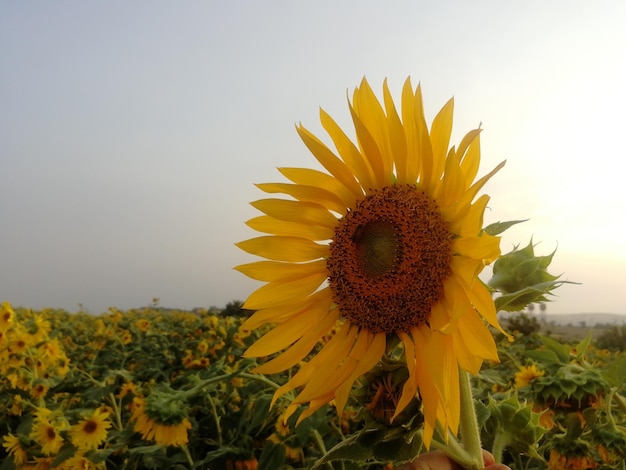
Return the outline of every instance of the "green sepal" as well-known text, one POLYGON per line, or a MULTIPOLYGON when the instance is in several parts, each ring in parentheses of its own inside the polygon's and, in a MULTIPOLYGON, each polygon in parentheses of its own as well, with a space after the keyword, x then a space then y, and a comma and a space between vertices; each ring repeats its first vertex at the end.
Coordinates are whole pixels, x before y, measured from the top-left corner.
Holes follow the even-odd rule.
POLYGON ((552 275, 547 270, 557 249, 547 256, 535 256, 532 239, 527 246, 520 250, 516 244, 513 250, 497 259, 493 267, 493 277, 488 281, 488 285, 491 290, 501 294, 494 300, 497 310, 518 311, 523 309, 529 304, 535 302, 546 302, 551 300, 547 297, 554 289, 565 283, 571 283, 567 281, 559 280, 559 276, 552 275))
POLYGON ((501 222, 496 222, 489 225, 483 229, 484 232, 490 235, 494 236, 498 235, 502 233, 512 226, 526 221, 529 219, 525 219, 523 220, 517 220, 501 222))

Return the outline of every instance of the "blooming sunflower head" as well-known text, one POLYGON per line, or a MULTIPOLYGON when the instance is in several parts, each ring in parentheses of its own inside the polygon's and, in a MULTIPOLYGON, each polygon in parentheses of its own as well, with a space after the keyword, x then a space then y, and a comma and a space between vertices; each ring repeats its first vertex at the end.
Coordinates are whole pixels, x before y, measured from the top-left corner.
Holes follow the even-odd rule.
POLYGON ((70 427, 69 432, 70 438, 72 442, 77 448, 85 450, 97 449, 107 437, 108 431, 112 424, 109 418, 110 413, 104 409, 97 409, 88 417, 80 421, 76 424, 70 427))
POLYGON ((545 375, 545 371, 538 369, 535 364, 532 364, 528 366, 522 366, 519 371, 515 373, 514 379, 516 388, 521 388, 530 385, 530 383, 536 379, 545 375))
POLYGON ((425 419, 425 443, 429 444, 436 420, 456 433, 459 419, 458 367, 476 374, 484 359, 497 360, 496 346, 486 324, 499 327, 490 292, 477 277, 485 265, 499 257, 499 239, 482 231, 483 214, 489 197, 477 193, 500 166, 476 181, 480 158, 479 128, 469 132, 456 147, 450 147, 454 100, 448 101, 428 127, 424 116, 421 89, 405 81, 398 108, 384 82, 382 104, 364 79, 348 103, 357 139, 350 139, 331 117, 321 110, 321 122, 334 146, 333 150, 300 124, 296 130, 307 147, 326 171, 302 168, 282 168, 278 170, 291 182, 258 184, 263 192, 288 196, 264 198, 251 204, 264 214, 247 221, 250 227, 265 234, 237 244, 241 249, 266 259, 236 267, 241 273, 267 283, 250 295, 243 308, 257 311, 242 326, 249 331, 267 322, 277 325, 246 351, 246 356, 261 357, 284 351, 256 369, 263 373, 274 373, 302 363, 297 374, 276 392, 275 399, 293 389, 300 389, 291 410, 298 404, 310 404, 299 418, 303 419, 333 399, 339 410, 344 408, 354 381, 377 364, 387 350, 387 339, 395 336, 403 346, 408 377, 390 415, 393 420, 419 393, 425 419), (341 326, 310 361, 302 362, 319 342, 341 321, 341 326))

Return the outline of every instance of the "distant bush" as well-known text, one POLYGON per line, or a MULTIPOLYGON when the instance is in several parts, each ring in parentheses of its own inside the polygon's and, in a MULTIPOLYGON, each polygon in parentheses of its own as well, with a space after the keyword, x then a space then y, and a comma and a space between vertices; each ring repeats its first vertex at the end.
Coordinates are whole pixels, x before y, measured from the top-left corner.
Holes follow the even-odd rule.
POLYGON ((617 326, 613 325, 606 331, 598 336, 596 343, 597 347, 601 349, 607 349, 613 351, 622 351, 626 350, 626 325, 617 326))
POLYGON ((509 317, 508 317, 506 321, 507 325, 507 329, 512 332, 518 332, 523 335, 527 336, 538 332, 542 328, 538 321, 536 317, 521 313, 521 314, 509 317))

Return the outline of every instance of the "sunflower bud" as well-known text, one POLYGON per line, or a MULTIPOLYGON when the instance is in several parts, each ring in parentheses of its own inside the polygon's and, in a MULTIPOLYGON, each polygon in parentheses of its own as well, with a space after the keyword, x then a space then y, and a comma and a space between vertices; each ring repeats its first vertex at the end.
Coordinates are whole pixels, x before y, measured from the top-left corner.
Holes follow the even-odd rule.
POLYGON ((535 302, 545 302, 550 300, 546 297, 553 289, 568 281, 559 281, 557 276, 550 274, 547 269, 551 262, 556 250, 547 256, 536 256, 534 252, 534 246, 531 240, 527 246, 520 250, 517 246, 510 252, 502 256, 493 264, 493 276, 488 284, 492 289, 502 294, 495 301, 498 310, 515 311, 522 310, 529 304, 535 302))

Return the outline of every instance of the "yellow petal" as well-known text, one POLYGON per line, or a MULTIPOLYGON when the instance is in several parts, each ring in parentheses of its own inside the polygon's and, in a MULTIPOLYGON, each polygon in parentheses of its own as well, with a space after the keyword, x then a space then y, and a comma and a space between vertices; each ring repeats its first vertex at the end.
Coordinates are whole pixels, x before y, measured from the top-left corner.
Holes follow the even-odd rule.
POLYGON ((276 219, 308 225, 319 225, 324 227, 333 228, 337 225, 337 218, 325 208, 317 203, 279 199, 263 199, 249 203, 255 208, 276 219))
POLYGON ((329 249, 327 245, 320 245, 309 240, 303 238, 284 236, 262 236, 237 243, 236 246, 249 253, 257 255, 262 257, 279 261, 302 262, 322 258, 328 255, 329 249))
POLYGON ((343 131, 337 123, 324 111, 320 109, 320 117, 322 125, 329 135, 343 160, 357 178, 360 184, 364 188, 372 188, 377 187, 372 169, 368 161, 362 155, 359 150, 343 131))
POLYGON ((406 174, 405 179, 408 184, 412 184, 416 182, 420 173, 421 165, 421 153, 419 135, 416 116, 416 101, 412 86, 409 77, 404 84, 402 92, 402 106, 401 108, 403 127, 405 131, 407 155, 406 168, 405 170, 406 174))
POLYGON ((405 131, 399 116, 387 85, 386 78, 383 85, 383 93, 384 101, 387 117, 387 123, 389 138, 389 145, 391 153, 393 157, 392 159, 395 164, 395 168, 398 184, 415 184, 415 179, 409 181, 407 171, 407 143, 405 131))
POLYGON ((357 343, 350 354, 357 363, 350 375, 342 384, 338 386, 335 395, 336 408, 339 414, 343 411, 354 383, 358 378, 374 368, 381 359, 385 351, 386 345, 386 335, 383 333, 372 333, 364 329, 360 331, 357 343))
POLYGON ((302 311, 316 306, 321 304, 328 305, 332 302, 332 297, 329 287, 322 289, 307 297, 297 299, 264 309, 257 310, 251 317, 247 318, 240 328, 245 331, 249 331, 259 327, 267 323, 281 323, 288 320, 302 311))
POLYGON ((334 356, 339 359, 336 360, 337 366, 333 368, 329 367, 325 367, 325 364, 318 360, 319 355, 312 359, 311 363, 317 363, 318 369, 305 386, 296 399, 298 402, 302 403, 317 399, 329 392, 335 393, 336 388, 350 375, 355 365, 353 360, 350 360, 350 352, 358 342, 358 327, 347 324, 349 331, 342 344, 336 344, 334 348, 334 356))
POLYGON ((482 270, 484 266, 481 260, 474 260, 461 256, 454 256, 451 258, 450 267, 452 272, 466 289, 471 289, 478 275, 482 270))
POLYGON ((466 293, 475 308, 488 323, 497 328, 503 333, 505 333, 500 326, 497 317, 495 305, 492 295, 482 282, 476 282, 471 290, 466 290, 466 293))
POLYGON ((416 361, 415 346, 412 339, 405 333, 401 331, 397 333, 404 346, 406 364, 409 375, 408 379, 405 382, 393 416, 392 421, 406 408, 413 398, 415 398, 418 387, 418 378, 416 375, 416 361))
MULTIPOLYGON (((345 356, 340 353, 348 346, 350 348, 352 343, 348 344, 348 339, 351 332, 350 324, 344 324, 337 332, 311 360, 310 362, 301 365, 297 373, 286 383, 279 387, 276 391, 272 400, 272 406, 276 399, 288 392, 304 385, 317 373, 322 373, 327 375, 337 368, 345 356)), ((302 403, 302 400, 294 400, 294 403, 302 403)), ((327 390, 328 394, 333 392, 327 390)))
POLYGON ((314 262, 304 263, 289 263, 274 261, 260 261, 236 266, 234 269, 253 279, 270 282, 293 280, 299 279, 310 276, 317 273, 322 273, 326 272, 326 260, 319 260, 314 262))
POLYGON ((477 199, 475 203, 467 207, 463 214, 458 214, 458 218, 454 222, 450 223, 450 231, 463 237, 474 237, 479 235, 483 228, 483 224, 484 212, 490 199, 489 195, 483 194, 477 199))
POLYGON ((441 177, 444 167, 448 150, 453 120, 454 100, 452 97, 442 108, 436 116, 432 123, 430 135, 430 140, 432 147, 433 171, 433 178, 438 179, 441 177))
POLYGON ((419 148, 420 178, 420 185, 428 194, 432 194, 439 179, 434 176, 434 169, 436 165, 434 161, 432 146, 428 128, 425 120, 421 88, 418 84, 414 98, 415 103, 414 106, 415 114, 413 117, 416 123, 417 131, 417 139, 419 148))
POLYGON ((302 325, 308 323, 306 319, 308 312, 305 310, 287 321, 276 326, 251 345, 246 351, 246 357, 259 357, 268 356, 284 349, 291 345, 300 339, 304 333, 302 325))
POLYGON ((473 181, 477 174, 479 168, 480 158, 480 137, 481 129, 474 129, 466 134, 459 145, 457 151, 457 155, 461 162, 461 166, 467 180, 469 181, 473 181))
POLYGON ((438 204, 442 209, 448 207, 459 200, 466 188, 465 178, 452 149, 448 157, 444 159, 445 165, 445 170, 444 177, 441 184, 438 188, 438 193, 436 193, 434 197, 438 204))
POLYGON ((355 179, 349 168, 327 147, 305 128, 301 124, 295 128, 307 147, 319 162, 336 178, 358 198, 363 194, 361 188, 355 179))
POLYGON ((386 186, 393 183, 393 164, 387 131, 386 118, 383 109, 366 79, 364 77, 359 87, 354 91, 351 112, 359 144, 374 170, 379 187, 386 186))
POLYGON ((355 195, 335 177, 317 170, 305 168, 297 168, 283 167, 278 169, 283 175, 293 182, 300 185, 309 185, 318 187, 328 191, 336 195, 343 201, 346 207, 354 207, 355 201, 355 195))
POLYGON ((299 298, 307 296, 317 289, 327 278, 327 272, 320 272, 304 278, 288 281, 270 282, 259 288, 251 294, 245 302, 244 307, 253 310, 265 308, 275 305, 288 302, 292 299, 299 298))
MULTIPOLYGON (((478 357, 497 362, 499 361, 496 344, 492 334, 477 313, 473 311, 473 314, 464 315, 459 320, 459 327, 457 336, 463 337, 463 343, 467 345, 467 349, 472 352, 472 357, 478 357)), ((465 369, 473 374, 477 374, 479 370, 465 369)))
POLYGON ((305 238, 311 240, 328 240, 332 238, 335 230, 331 227, 311 224, 305 224, 281 220, 268 216, 260 216, 249 220, 246 223, 249 227, 259 232, 268 233, 280 236, 305 238))
POLYGON ((335 325, 339 317, 338 309, 330 309, 326 308, 326 315, 321 308, 317 307, 321 311, 318 313, 311 311, 309 313, 316 318, 321 317, 319 321, 315 322, 311 321, 311 326, 307 328, 301 339, 300 339, 286 351, 282 353, 275 358, 255 368, 254 372, 265 374, 270 374, 277 373, 295 366, 307 356, 322 337, 330 332, 335 325))
POLYGON ((346 205, 337 195, 325 189, 316 186, 284 183, 263 183, 255 185, 261 190, 268 193, 280 193, 287 194, 300 201, 313 202, 322 206, 329 210, 339 213, 343 215, 346 211, 346 205))
POLYGON ((453 240, 453 249, 454 253, 462 256, 466 256, 473 259, 480 259, 494 261, 500 254, 500 241, 499 237, 495 237, 484 233, 483 235, 474 237, 461 237, 453 240))

